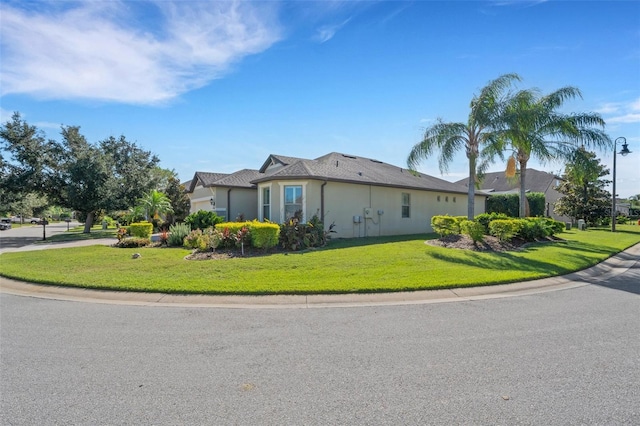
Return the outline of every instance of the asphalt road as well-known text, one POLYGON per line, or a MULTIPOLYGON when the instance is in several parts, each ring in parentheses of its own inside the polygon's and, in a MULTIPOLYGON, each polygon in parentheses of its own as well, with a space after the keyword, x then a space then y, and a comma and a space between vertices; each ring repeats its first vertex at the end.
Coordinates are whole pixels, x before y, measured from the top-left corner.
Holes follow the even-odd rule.
POLYGON ((291 309, 217 309, 110 305, 51 300, 0 294, 1 425, 101 424, 324 425, 385 425, 470 424, 505 425, 640 424, 640 261, 633 268, 610 279, 577 288, 521 297, 438 304, 343 308, 291 309))
MULTIPOLYGON (((5 250, 18 248, 43 240, 43 235, 47 238, 59 233, 65 232, 67 229, 67 222, 61 222, 57 223, 52 223, 46 226, 43 233, 43 226, 39 225, 27 225, 0 231, 0 252, 5 250)), ((79 222, 73 222, 68 225, 71 227, 78 226, 79 222)))

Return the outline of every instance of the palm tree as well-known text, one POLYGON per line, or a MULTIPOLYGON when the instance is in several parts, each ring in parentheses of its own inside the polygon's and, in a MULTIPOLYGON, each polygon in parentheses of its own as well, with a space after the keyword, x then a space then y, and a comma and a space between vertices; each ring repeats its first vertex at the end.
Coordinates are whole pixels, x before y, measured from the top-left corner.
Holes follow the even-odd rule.
POLYGON ((569 158, 579 145, 600 148, 610 147, 612 142, 604 130, 605 122, 597 113, 564 114, 557 111, 568 100, 582 97, 578 88, 568 86, 559 89, 545 96, 539 96, 536 90, 522 90, 509 99, 500 121, 503 128, 501 139, 512 152, 510 162, 518 164, 520 175, 520 217, 526 217, 526 165, 532 156, 544 162, 569 158))
POLYGON ((166 213, 174 212, 173 210, 170 199, 163 193, 154 189, 152 190, 139 200, 140 205, 144 208, 146 212, 147 220, 156 218, 166 213))
POLYGON ((440 151, 438 160, 441 173, 448 171, 448 166, 457 151, 464 149, 469 162, 468 201, 468 219, 473 219, 475 212, 475 196, 476 176, 479 168, 478 161, 483 147, 497 144, 498 140, 495 125, 496 121, 501 115, 501 110, 504 103, 503 94, 505 90, 509 88, 514 81, 520 81, 520 77, 516 74, 505 74, 490 82, 483 88, 478 96, 474 96, 470 104, 471 109, 466 123, 460 122, 445 122, 440 119, 433 125, 425 130, 423 140, 413 147, 408 157, 407 162, 409 169, 414 170, 421 160, 428 157, 436 150, 440 151))

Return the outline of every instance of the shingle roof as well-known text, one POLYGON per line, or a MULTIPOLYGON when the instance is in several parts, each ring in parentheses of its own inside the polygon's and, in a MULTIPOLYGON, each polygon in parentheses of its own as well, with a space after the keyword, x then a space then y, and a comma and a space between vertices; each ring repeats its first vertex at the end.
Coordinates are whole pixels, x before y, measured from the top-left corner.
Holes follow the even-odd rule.
POLYGON ((268 167, 273 164, 279 164, 283 166, 291 165, 292 164, 305 159, 301 158, 293 157, 271 154, 263 164, 259 171, 261 173, 265 173, 268 167))
POLYGON ((255 186, 250 182, 260 176, 260 174, 257 170, 247 169, 243 169, 242 170, 229 174, 223 173, 196 172, 187 189, 187 192, 192 192, 199 183, 206 187, 227 187, 252 188, 255 186))
POLYGON ((204 187, 209 187, 213 185, 216 181, 229 175, 225 173, 220 173, 200 172, 196 171, 193 178, 190 182, 189 187, 186 186, 187 192, 193 192, 196 186, 200 184, 204 187))
POLYGON ((255 186, 250 182, 257 178, 261 175, 258 170, 248 169, 243 169, 241 170, 226 176, 214 182, 213 186, 231 187, 246 188, 254 188, 255 186))
POLYGON ((412 173, 411 171, 376 160, 333 152, 313 160, 299 159, 268 175, 263 175, 252 183, 256 183, 276 179, 302 179, 306 178, 383 186, 397 187, 460 193, 467 193, 467 189, 462 185, 419 173, 412 173))
MULTIPOLYGON (((496 192, 508 192, 519 188, 520 183, 519 174, 514 178, 507 178, 504 172, 495 172, 491 173, 487 173, 480 185, 481 190, 496 192)), ((545 193, 554 186, 555 181, 561 178, 552 173, 537 170, 530 168, 526 168, 526 190, 530 192, 540 192, 545 193)), ((464 179, 457 182, 467 187, 468 179, 464 179)))

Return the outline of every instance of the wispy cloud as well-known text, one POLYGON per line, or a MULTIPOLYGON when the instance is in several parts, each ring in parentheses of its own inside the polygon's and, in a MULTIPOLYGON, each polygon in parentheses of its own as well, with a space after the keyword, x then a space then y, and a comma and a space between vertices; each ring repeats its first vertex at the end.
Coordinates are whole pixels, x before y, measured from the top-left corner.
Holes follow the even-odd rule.
POLYGON ((340 23, 321 26, 316 32, 315 37, 314 35, 314 40, 320 43, 324 43, 328 41, 334 37, 336 33, 348 23, 352 18, 348 18, 340 23))
POLYGON ((263 51, 280 39, 273 3, 233 2, 155 2, 108 2, 48 3, 46 8, 26 10, 3 3, 1 7, 2 15, 1 43, 2 49, 2 94, 20 93, 47 99, 86 99, 137 104, 154 104, 166 102, 188 91, 205 85, 214 79, 222 77, 232 65, 246 56, 263 51))
POLYGON ((617 103, 606 103, 596 110, 599 113, 605 116, 605 120, 608 124, 625 123, 640 123, 640 98, 639 98, 632 101, 624 103, 623 102, 617 103), (609 117, 606 115, 612 115, 609 117))

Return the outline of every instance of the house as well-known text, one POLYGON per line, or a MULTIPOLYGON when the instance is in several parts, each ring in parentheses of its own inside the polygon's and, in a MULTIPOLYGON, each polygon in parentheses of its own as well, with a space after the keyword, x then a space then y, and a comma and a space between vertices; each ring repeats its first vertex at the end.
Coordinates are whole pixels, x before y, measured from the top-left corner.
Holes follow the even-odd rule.
MULTIPOLYGON (((555 174, 530 168, 526 168, 526 192, 539 192, 545 195, 546 208, 545 215, 557 220, 565 222, 572 221, 568 217, 557 215, 554 211, 554 204, 563 195, 556 190, 562 179, 555 174)), ((504 172, 494 172, 485 174, 484 178, 480 185, 479 189, 490 194, 488 195, 511 193, 519 194, 520 188, 519 174, 514 178, 507 178, 504 172)), ((458 181, 458 183, 467 186, 469 180, 466 179, 458 181)))
MULTIPOLYGON (((255 176, 250 182, 246 181, 250 174, 243 176, 243 191, 254 191, 255 205, 254 214, 244 211, 246 219, 256 218, 281 223, 291 218, 298 212, 306 222, 315 214, 323 221, 327 229, 332 224, 337 237, 344 238, 421 233, 433 231, 430 225, 431 216, 445 214, 460 216, 467 216, 467 188, 462 185, 405 169, 372 159, 333 152, 313 160, 275 155, 270 155, 259 170, 250 172, 255 176)), ((211 210, 208 200, 213 196, 217 208, 222 205, 218 200, 226 194, 229 178, 196 173, 191 183, 189 194, 192 199, 192 210, 203 208, 211 210)), ((475 200, 476 215, 484 212, 486 194, 479 192, 475 200)), ((239 193, 241 188, 236 186, 231 190, 239 193)), ((245 206, 250 209, 250 203, 247 198, 245 206)))
POLYGON ((221 173, 196 172, 192 180, 185 186, 191 202, 190 213, 200 210, 211 210, 228 221, 232 221, 241 215, 247 220, 257 219, 257 187, 250 182, 260 176, 258 170, 244 169, 231 174, 221 173))

